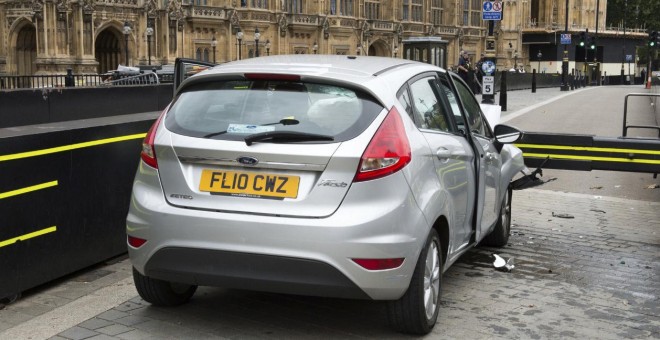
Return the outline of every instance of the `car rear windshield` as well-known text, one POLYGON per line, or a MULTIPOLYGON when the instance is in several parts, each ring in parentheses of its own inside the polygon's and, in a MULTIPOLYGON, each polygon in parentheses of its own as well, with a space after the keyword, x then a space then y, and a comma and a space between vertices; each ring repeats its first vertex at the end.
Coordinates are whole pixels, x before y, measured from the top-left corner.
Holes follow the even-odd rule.
POLYGON ((247 135, 273 131, 288 131, 317 134, 331 136, 334 143, 354 138, 367 128, 383 108, 379 103, 366 93, 335 85, 281 80, 225 80, 197 84, 181 92, 167 114, 165 123, 168 130, 178 134, 194 137, 230 140, 243 140, 247 135))

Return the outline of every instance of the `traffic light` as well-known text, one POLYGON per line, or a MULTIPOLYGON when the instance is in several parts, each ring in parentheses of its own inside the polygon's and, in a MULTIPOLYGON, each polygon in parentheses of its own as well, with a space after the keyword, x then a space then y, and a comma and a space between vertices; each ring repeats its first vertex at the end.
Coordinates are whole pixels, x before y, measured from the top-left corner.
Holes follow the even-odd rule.
POLYGON ((588 45, 591 50, 595 50, 596 48, 596 37, 594 36, 589 38, 589 43, 588 45))
POLYGON ((648 43, 649 47, 657 47, 658 43, 659 36, 657 31, 651 31, 649 34, 649 39, 648 43))
POLYGON ((581 32, 580 34, 579 41, 579 45, 580 47, 584 47, 586 43, 587 39, 587 33, 585 32, 581 32))

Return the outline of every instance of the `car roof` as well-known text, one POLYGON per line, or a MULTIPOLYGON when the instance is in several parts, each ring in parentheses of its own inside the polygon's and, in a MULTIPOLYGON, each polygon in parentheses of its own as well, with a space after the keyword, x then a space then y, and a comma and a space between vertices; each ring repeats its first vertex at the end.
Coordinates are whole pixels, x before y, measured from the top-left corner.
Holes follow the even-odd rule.
POLYGON ((328 55, 310 55, 280 55, 259 57, 230 62, 216 66, 191 77, 184 82, 182 88, 197 82, 228 75, 242 75, 246 73, 289 74, 299 75, 304 79, 328 79, 343 83, 351 83, 366 88, 371 87, 369 83, 374 81, 377 77, 384 78, 398 74, 408 77, 420 72, 432 70, 445 72, 444 70, 429 64, 403 59, 384 57, 364 56, 328 55))

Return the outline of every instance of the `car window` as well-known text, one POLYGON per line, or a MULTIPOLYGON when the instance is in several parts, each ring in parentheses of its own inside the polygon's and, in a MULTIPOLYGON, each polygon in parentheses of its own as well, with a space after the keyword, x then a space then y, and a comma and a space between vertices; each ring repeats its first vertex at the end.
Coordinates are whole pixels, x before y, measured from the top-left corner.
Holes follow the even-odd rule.
POLYGON ((334 85, 278 80, 225 80, 198 84, 185 89, 179 94, 166 116, 165 124, 169 130, 187 136, 234 140, 242 140, 248 134, 281 130, 329 135, 333 137, 335 142, 353 138, 363 131, 384 108, 368 94, 334 85))
POLYGON ((442 91, 447 99, 455 120, 456 124, 458 130, 466 131, 465 126, 464 118, 463 118, 459 103, 455 93, 452 89, 447 78, 441 76, 440 80, 439 85, 442 91))
POLYGON ((491 136, 489 129, 485 122, 485 120, 482 115, 480 106, 472 93, 463 82, 455 81, 456 88, 465 109, 465 115, 467 119, 467 124, 471 132, 482 136, 489 137, 491 136))
POLYGON ((399 102, 405 107, 405 111, 406 111, 412 120, 414 120, 414 116, 413 109, 407 86, 403 88, 403 89, 398 97, 399 102))
POLYGON ((413 111, 419 128, 443 131, 449 131, 450 128, 444 107, 440 102, 437 93, 437 79, 433 76, 427 76, 413 82, 410 87, 413 105, 413 111))

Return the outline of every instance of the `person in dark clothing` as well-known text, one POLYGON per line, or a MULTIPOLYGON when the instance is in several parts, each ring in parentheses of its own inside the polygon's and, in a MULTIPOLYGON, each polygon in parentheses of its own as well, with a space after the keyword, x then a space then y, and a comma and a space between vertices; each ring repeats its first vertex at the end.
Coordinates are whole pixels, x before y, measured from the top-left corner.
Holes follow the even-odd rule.
POLYGON ((461 51, 461 54, 458 61, 457 71, 458 75, 467 83, 469 84, 469 79, 468 75, 470 68, 470 64, 469 57, 466 51, 461 51))

